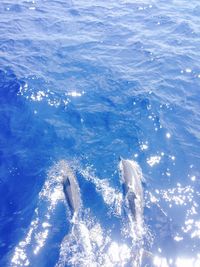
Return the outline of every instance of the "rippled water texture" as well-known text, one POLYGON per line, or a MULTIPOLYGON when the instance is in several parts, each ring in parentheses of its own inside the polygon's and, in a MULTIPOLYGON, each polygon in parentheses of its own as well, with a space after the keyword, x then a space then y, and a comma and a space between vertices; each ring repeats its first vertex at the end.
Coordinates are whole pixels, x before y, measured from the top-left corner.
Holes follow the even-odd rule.
POLYGON ((200 267, 200 261, 200 179, 200 104, 200 5, 198 0, 185 1, 171 0, 167 1, 157 0, 75 1, 61 0, 49 1, 45 0, 25 1, 1 0, 0 9, 0 266, 58 266, 130 266, 145 251, 141 266, 171 267, 200 267), (142 170, 145 181, 143 185, 144 193, 144 211, 143 240, 135 245, 134 227, 124 212, 123 194, 118 171, 119 156, 136 161, 142 170), (60 177, 61 160, 68 162, 73 169, 80 187, 82 205, 78 224, 73 227, 70 211, 64 198, 60 177))

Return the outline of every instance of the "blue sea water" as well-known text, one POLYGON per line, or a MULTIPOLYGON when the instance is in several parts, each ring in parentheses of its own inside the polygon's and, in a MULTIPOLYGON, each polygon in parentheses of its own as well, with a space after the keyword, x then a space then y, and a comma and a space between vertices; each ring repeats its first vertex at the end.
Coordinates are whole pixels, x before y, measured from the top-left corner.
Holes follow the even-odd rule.
POLYGON ((119 211, 121 186, 118 169, 119 156, 136 161, 140 165, 145 179, 144 188, 144 219, 147 233, 142 248, 150 252, 152 260, 143 261, 142 266, 164 266, 183 267, 200 266, 200 174, 200 15, 200 1, 170 0, 120 0, 116 1, 90 0, 60 0, 50 1, 44 0, 24 1, 2 0, 0 4, 0 266, 107 266, 131 266, 129 260, 127 224, 119 211), (85 225, 80 231, 83 236, 74 233, 74 239, 71 235, 70 213, 62 195, 61 189, 56 179, 60 160, 70 162, 79 182, 83 204, 82 209, 82 219, 85 225))

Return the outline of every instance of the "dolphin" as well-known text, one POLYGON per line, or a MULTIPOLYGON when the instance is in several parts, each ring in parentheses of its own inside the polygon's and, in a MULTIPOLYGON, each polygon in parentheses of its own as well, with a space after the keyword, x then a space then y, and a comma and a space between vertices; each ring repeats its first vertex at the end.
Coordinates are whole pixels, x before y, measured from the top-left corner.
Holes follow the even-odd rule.
POLYGON ((124 196, 124 200, 125 204, 128 209, 128 216, 130 223, 133 227, 130 227, 130 235, 133 239, 136 244, 137 245, 132 247, 132 253, 134 257, 132 262, 134 267, 138 267, 143 266, 144 260, 147 260, 153 267, 154 256, 152 253, 143 249, 143 244, 144 246, 143 239, 145 233, 146 233, 143 216, 144 208, 143 190, 142 183, 145 181, 143 177, 142 171, 139 165, 136 161, 132 160, 124 159, 120 157, 119 167, 124 196))
POLYGON ((81 200, 80 189, 75 175, 73 171, 66 161, 62 161, 61 174, 62 178, 63 190, 65 197, 66 200, 72 213, 72 220, 73 222, 75 218, 79 213, 81 205, 81 200))
POLYGON ((125 201, 131 213, 133 220, 138 222, 138 223, 143 221, 143 208, 144 204, 143 195, 143 191, 142 184, 143 178, 141 169, 137 162, 133 160, 131 160, 120 158, 119 167, 120 172, 121 176, 121 179, 125 201))
POLYGON ((129 234, 132 239, 132 255, 131 262, 132 262, 131 266, 140 267, 142 263, 144 254, 142 246, 143 246, 144 226, 143 213, 144 207, 143 192, 142 183, 143 177, 141 169, 137 162, 131 160, 120 158, 119 166, 121 182, 122 183, 124 199, 124 206, 127 216, 129 220, 129 234))

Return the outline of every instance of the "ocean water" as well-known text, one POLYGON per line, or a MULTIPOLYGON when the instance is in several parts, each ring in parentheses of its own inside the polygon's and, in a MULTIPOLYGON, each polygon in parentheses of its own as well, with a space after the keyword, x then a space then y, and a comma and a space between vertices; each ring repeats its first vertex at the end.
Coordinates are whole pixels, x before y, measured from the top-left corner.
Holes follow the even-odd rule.
POLYGON ((29 266, 33 267, 70 266, 133 266, 136 255, 143 249, 149 256, 136 266, 179 267, 200 267, 200 261, 200 83, 200 5, 198 0, 165 0, 119 0, 115 1, 91 0, 57 0, 53 1, 41 0, 28 1, 16 0, 1 0, 0 7, 0 266, 29 266), (120 156, 138 162, 145 180, 143 184, 144 194, 144 236, 139 248, 131 249, 133 238, 130 233, 131 226, 123 212, 122 190, 119 177, 118 165, 120 156), (63 160, 73 169, 80 187, 82 203, 80 221, 76 228, 72 226, 70 211, 65 200, 59 180, 59 174, 63 160))

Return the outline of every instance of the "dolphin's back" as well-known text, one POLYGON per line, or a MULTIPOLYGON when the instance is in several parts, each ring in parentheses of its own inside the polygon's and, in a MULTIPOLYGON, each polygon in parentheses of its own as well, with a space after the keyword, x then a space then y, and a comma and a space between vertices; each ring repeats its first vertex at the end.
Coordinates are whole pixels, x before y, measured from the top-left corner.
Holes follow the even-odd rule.
POLYGON ((76 177, 71 168, 66 161, 65 163, 64 161, 62 168, 62 174, 63 190, 66 200, 73 214, 76 213, 77 215, 80 209, 81 203, 81 201, 80 191, 79 186, 76 177))
POLYGON ((139 165, 134 161, 130 160, 121 159, 119 166, 120 167, 121 175, 121 179, 123 184, 124 192, 125 199, 127 199, 128 205, 134 219, 141 218, 142 218, 143 214, 143 198, 142 177, 142 172, 139 165))
POLYGON ((135 161, 131 160, 126 160, 122 159, 120 163, 121 175, 122 182, 125 184, 125 188, 129 189, 135 193, 135 195, 141 197, 139 198, 143 198, 142 177, 142 172, 140 167, 135 161))

